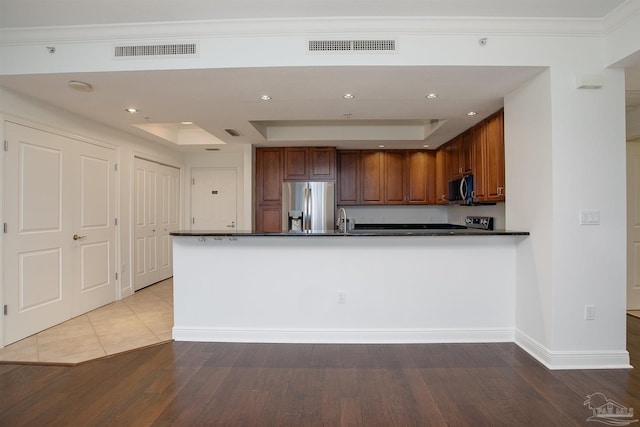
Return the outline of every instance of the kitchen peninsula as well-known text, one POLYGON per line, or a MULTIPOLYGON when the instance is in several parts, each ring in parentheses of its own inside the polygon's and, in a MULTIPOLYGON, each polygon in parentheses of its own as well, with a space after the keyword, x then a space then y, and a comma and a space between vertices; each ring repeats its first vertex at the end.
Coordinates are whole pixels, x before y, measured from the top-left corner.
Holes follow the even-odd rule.
POLYGON ((222 342, 398 343, 411 342, 482 342, 513 341, 515 325, 515 296, 516 246, 528 233, 463 229, 445 230, 384 231, 358 230, 344 234, 332 232, 306 233, 275 233, 174 231, 174 340, 222 342))

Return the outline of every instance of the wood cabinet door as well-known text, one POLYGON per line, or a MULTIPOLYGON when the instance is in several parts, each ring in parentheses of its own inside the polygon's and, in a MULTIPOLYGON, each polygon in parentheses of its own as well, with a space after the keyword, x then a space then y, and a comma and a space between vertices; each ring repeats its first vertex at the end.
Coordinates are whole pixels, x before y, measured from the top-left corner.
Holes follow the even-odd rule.
POLYGON ((257 200, 258 204, 275 204, 280 205, 281 201, 283 166, 283 153, 281 148, 256 148, 256 178, 257 200))
POLYGON ((330 181, 335 179, 336 171, 336 151, 335 147, 315 147, 310 149, 309 156, 309 180, 314 181, 330 181))
POLYGON ((256 232, 273 233, 282 232, 282 210, 281 206, 271 205, 258 206, 256 221, 256 232))
POLYGON ((284 147, 284 173, 283 180, 296 180, 305 181, 309 179, 308 163, 309 151, 308 147, 284 147))
POLYGON ((386 151, 384 154, 384 172, 385 178, 383 195, 384 193, 384 204, 405 204, 405 151, 386 151))
POLYGON ((462 152, 462 139, 461 134, 451 140, 446 146, 447 153, 446 158, 448 161, 447 169, 449 173, 447 177, 447 181, 454 179, 462 174, 461 158, 462 152))
POLYGON ((473 127, 462 134, 460 152, 459 162, 460 174, 464 176, 472 172, 473 156, 473 152, 475 140, 476 127, 473 127))
POLYGON ((505 173, 504 166, 505 162, 504 143, 503 110, 501 111, 486 119, 485 125, 486 151, 486 169, 487 191, 487 201, 505 201, 505 173))
POLYGON ((361 188, 360 192, 361 200, 361 204, 384 204, 385 170, 384 157, 384 152, 380 151, 362 151, 360 163, 361 165, 361 188))
POLYGON ((473 195, 474 201, 487 201, 487 183, 486 150, 486 128, 483 121, 483 123, 475 128, 473 144, 473 160, 472 167, 474 184, 473 195))
POLYGON ((407 203, 412 204, 431 204, 435 203, 435 181, 436 169, 435 165, 436 153, 427 151, 408 151, 406 157, 406 169, 407 173, 405 197, 407 203))
POLYGON ((360 168, 360 151, 354 150, 340 150, 337 154, 337 205, 358 205, 360 202, 360 176, 359 172, 360 168))
POLYGON ((448 151, 445 147, 440 149, 435 152, 435 203, 444 205, 448 204, 448 182, 450 178, 450 172, 448 171, 449 161, 447 158, 448 151))

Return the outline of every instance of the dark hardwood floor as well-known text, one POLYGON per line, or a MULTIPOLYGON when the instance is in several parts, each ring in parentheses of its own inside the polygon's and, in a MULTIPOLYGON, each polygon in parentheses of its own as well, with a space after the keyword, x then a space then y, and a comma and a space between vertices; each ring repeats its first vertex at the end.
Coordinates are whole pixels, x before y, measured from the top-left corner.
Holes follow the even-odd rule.
MULTIPOLYGON (((241 344, 174 342, 72 367, 0 364, 0 426, 410 426, 542 426, 601 425, 586 420, 593 412, 583 404, 588 394, 600 392, 624 406, 640 411, 640 375, 636 369, 610 370, 548 371, 514 344, 327 345, 297 344, 241 344)), ((634 366, 640 361, 640 319, 628 317, 628 346, 634 366)))

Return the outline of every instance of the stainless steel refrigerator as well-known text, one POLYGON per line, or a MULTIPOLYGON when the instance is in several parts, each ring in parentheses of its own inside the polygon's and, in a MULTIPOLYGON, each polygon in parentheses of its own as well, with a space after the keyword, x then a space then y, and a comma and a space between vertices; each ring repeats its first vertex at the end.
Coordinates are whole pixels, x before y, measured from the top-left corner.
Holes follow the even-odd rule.
POLYGON ((335 209, 335 187, 333 182, 284 182, 282 196, 283 207, 282 212, 282 225, 283 231, 300 232, 329 231, 334 229, 335 225, 334 221, 335 209))

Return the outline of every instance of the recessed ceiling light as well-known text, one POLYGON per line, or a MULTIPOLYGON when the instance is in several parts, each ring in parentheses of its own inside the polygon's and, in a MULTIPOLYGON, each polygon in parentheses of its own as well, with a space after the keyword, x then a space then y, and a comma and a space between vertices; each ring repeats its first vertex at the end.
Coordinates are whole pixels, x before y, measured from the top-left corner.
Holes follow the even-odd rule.
POLYGON ((125 111, 132 114, 140 112, 140 110, 134 107, 127 107, 129 108, 125 108, 125 111))
POLYGON ((434 99, 438 97, 439 96, 435 93, 431 93, 425 96, 427 97, 425 98, 430 99, 434 99))
POLYGON ((90 84, 86 82, 73 80, 71 80, 67 82, 68 87, 78 91, 85 92, 89 92, 93 91, 93 86, 90 84))
POLYGON ((185 125, 190 125, 194 123, 191 121, 183 121, 181 122, 180 123, 180 124, 185 125))
POLYGON ((260 98, 261 100, 266 101, 273 99, 270 97, 272 96, 266 95, 262 95, 260 98))
POLYGON ((380 148, 384 148, 385 146, 381 144, 382 145, 377 146, 380 148))
POLYGON ((430 145, 427 144, 423 145, 423 148, 429 148, 429 146, 430 145))
POLYGON ((469 116, 474 116, 478 113, 477 112, 471 111, 467 113, 465 113, 469 116))
POLYGON ((350 93, 347 93, 343 95, 343 98, 346 99, 352 99, 356 96, 350 93))

